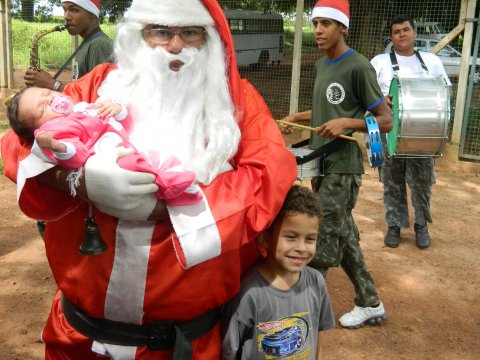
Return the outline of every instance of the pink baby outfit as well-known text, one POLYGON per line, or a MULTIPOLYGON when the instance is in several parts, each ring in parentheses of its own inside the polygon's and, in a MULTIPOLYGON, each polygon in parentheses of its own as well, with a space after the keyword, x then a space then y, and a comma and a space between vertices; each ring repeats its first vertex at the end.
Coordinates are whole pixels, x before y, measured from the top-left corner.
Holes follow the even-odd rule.
POLYGON ((153 153, 148 157, 136 150, 129 141, 127 130, 131 125, 131 119, 127 111, 120 122, 111 117, 104 119, 98 116, 90 116, 91 112, 74 112, 63 96, 59 101, 53 101, 52 108, 55 112, 64 114, 64 116, 48 121, 35 131, 35 136, 40 130, 52 133, 54 138, 67 146, 67 153, 57 153, 47 149, 40 149, 42 154, 46 155, 51 161, 67 169, 77 169, 84 165, 88 158, 98 151, 98 140, 105 142, 106 137, 120 139, 118 146, 135 149, 134 153, 121 157, 116 161, 122 168, 133 171, 151 173, 155 175, 155 182, 159 188, 156 194, 158 198, 166 201, 167 205, 173 206, 194 204, 202 199, 202 195, 197 186, 192 184, 195 180, 195 172, 184 170, 180 161, 173 156, 160 163, 157 156, 153 153))

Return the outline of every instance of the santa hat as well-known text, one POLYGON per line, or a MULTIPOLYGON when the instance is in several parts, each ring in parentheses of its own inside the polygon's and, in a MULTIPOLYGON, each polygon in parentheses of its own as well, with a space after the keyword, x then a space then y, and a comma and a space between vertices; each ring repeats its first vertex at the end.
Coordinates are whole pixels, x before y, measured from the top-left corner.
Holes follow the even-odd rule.
POLYGON ((217 0, 158 0, 154 1, 150 0, 133 0, 131 7, 125 16, 127 22, 136 22, 142 25, 155 24, 170 26, 206 26, 210 25, 215 27, 219 34, 224 46, 228 65, 228 78, 230 93, 237 113, 240 118, 245 106, 245 99, 240 77, 237 66, 236 57, 233 40, 228 23, 226 19, 223 11, 217 0))
POLYGON ((93 14, 98 18, 99 17, 100 1, 101 0, 61 0, 62 3, 66 2, 70 2, 75 4, 81 7, 87 11, 93 14))
POLYGON ((318 17, 331 18, 329 19, 337 20, 348 28, 349 26, 349 20, 350 16, 349 11, 349 0, 321 0, 316 3, 312 12, 311 19, 318 17))
POLYGON ((149 0, 133 0, 130 8, 125 17, 130 21, 137 22, 144 25, 149 24, 154 24, 168 26, 201 26, 214 25, 214 21, 212 17, 200 0, 159 0, 155 1, 149 0))

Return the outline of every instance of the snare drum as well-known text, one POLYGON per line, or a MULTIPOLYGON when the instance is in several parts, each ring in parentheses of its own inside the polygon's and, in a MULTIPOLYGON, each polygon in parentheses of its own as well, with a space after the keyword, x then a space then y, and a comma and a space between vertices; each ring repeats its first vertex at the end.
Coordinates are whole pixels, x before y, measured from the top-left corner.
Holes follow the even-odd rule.
POLYGON ((450 101, 449 88, 442 76, 435 78, 402 78, 394 77, 391 83, 389 92, 393 97, 393 129, 387 135, 387 144, 389 155, 399 157, 424 157, 441 156, 447 141, 448 124, 450 117, 450 101))
MULTIPOLYGON (((296 179, 305 179, 312 178, 318 176, 320 172, 319 170, 320 162, 319 157, 306 163, 297 165, 298 174, 296 179)), ((303 157, 309 154, 315 150, 303 148, 293 148, 289 147, 288 150, 296 157, 303 157)))

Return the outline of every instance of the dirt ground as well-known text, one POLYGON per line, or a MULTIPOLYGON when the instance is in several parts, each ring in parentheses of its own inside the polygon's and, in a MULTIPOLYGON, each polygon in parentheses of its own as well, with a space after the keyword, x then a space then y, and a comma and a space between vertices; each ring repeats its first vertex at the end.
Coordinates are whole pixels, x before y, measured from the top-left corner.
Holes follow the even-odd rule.
MULTIPOLYGON (((383 239, 386 229, 382 199, 382 187, 376 170, 369 168, 367 163, 359 200, 354 215, 361 233, 361 243, 367 263, 375 280, 378 292, 387 310, 389 320, 378 326, 368 326, 355 330, 346 330, 338 326, 325 334, 324 352, 327 359, 479 359, 478 338, 480 334, 480 236, 478 232, 478 219, 480 212, 480 164, 457 160, 458 147, 447 145, 445 156, 437 160, 437 182, 433 189, 432 210, 434 221, 429 227, 433 246, 423 251, 416 248, 413 229, 402 231, 400 248, 391 249, 384 246, 383 239)), ((47 262, 42 241, 36 231, 35 222, 24 216, 18 209, 15 199, 15 185, 0 175, 0 298, 0 360, 32 360, 43 359, 43 345, 36 341, 48 314, 55 287, 47 262)), ((331 269, 327 280, 336 319, 352 308, 354 293, 351 283, 341 269, 331 269)), ((4 108, 0 113, 0 125, 5 123, 4 108)), ((287 142, 297 140, 290 137, 287 142)))

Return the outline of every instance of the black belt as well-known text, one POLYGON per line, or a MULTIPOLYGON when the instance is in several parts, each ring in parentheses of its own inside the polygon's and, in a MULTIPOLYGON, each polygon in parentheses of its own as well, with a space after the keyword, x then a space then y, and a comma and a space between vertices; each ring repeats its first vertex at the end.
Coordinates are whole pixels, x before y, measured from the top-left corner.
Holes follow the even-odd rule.
POLYGON ((91 339, 102 343, 126 346, 146 346, 151 350, 165 350, 173 347, 173 359, 186 360, 192 358, 192 351, 191 342, 200 338, 209 332, 215 325, 218 321, 220 310, 216 308, 208 311, 196 318, 186 322, 178 323, 168 320, 158 320, 144 325, 124 323, 101 318, 90 317, 75 305, 62 294, 61 299, 62 310, 69 323, 75 330, 91 339))

